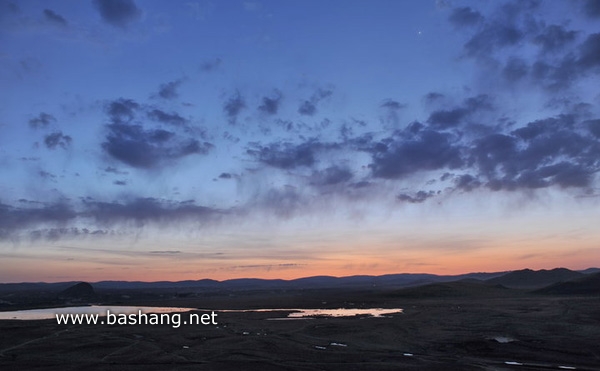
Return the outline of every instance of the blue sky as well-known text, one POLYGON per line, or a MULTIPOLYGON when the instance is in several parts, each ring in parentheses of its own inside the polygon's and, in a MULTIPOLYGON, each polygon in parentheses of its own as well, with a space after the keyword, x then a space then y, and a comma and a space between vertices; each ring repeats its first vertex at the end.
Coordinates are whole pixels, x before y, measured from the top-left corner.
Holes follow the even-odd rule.
POLYGON ((0 281, 135 279, 141 280, 252 277, 291 278, 319 274, 341 275, 407 272, 456 273, 478 270, 567 267, 580 270, 598 260, 598 171, 600 167, 600 32, 600 2, 596 1, 226 1, 93 1, 0 1, 0 281))

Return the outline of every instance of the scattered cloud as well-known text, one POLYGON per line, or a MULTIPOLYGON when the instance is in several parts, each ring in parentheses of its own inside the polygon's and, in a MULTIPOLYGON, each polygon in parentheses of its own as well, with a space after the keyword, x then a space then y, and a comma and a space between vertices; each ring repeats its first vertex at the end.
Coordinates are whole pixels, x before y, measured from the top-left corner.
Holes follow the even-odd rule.
POLYGON ((41 128, 46 127, 51 124, 56 122, 56 118, 52 115, 44 112, 41 112, 38 116, 34 118, 29 120, 29 123, 30 127, 37 129, 37 128, 41 128))
POLYGON ((333 90, 327 90, 319 88, 311 97, 310 99, 302 102, 298 110, 301 115, 305 115, 312 116, 317 113, 317 106, 319 102, 329 97, 333 94, 333 90))
POLYGON ((54 24, 63 27, 67 27, 68 23, 65 18, 60 15, 49 9, 44 9, 43 13, 46 20, 54 24))
POLYGON ((176 113, 167 113, 161 110, 157 109, 153 109, 152 111, 148 112, 148 117, 156 121, 167 124, 177 126, 184 126, 188 121, 176 113))
POLYGON ((407 138, 390 137, 381 141, 374 146, 373 153, 373 162, 370 166, 374 176, 380 178, 395 179, 404 177, 423 170, 455 169, 463 166, 464 161, 461 155, 461 149, 452 135, 432 130, 421 130, 415 136, 411 135, 407 138))
POLYGON ((433 191, 422 191, 422 190, 417 192, 413 195, 411 195, 404 193, 398 195, 397 198, 400 201, 412 203, 422 203, 428 199, 435 196, 436 193, 433 191))
POLYGON ((125 171, 120 171, 119 169, 109 166, 105 168, 104 171, 108 173, 111 173, 119 175, 126 175, 129 173, 125 171))
POLYGON ((179 97, 178 89, 180 85, 181 85, 183 81, 181 80, 177 80, 175 81, 174 81, 162 84, 159 86, 158 95, 161 98, 168 100, 174 99, 178 97, 179 97))
POLYGON ((66 149, 71 145, 72 139, 69 135, 65 135, 60 131, 54 132, 45 136, 44 139, 44 143, 48 149, 55 149, 58 147, 66 149))
POLYGON ((107 126, 108 132, 102 146, 105 152, 113 158, 123 163, 136 168, 150 169, 159 167, 170 161, 194 154, 207 154, 214 145, 207 142, 202 143, 195 139, 189 138, 181 138, 171 131, 160 129, 144 129, 141 125, 119 124, 111 124, 107 126))
POLYGON ((112 226, 118 224, 127 224, 131 223, 138 228, 148 223, 156 223, 163 225, 177 223, 184 221, 189 221, 197 225, 214 220, 224 213, 219 210, 207 207, 196 205, 194 201, 176 201, 164 200, 153 198, 138 198, 119 202, 106 202, 90 201, 84 202, 84 208, 80 216, 90 218, 103 225, 112 226))
POLYGON ((106 110, 112 123, 116 124, 127 123, 131 122, 135 116, 136 112, 140 107, 140 105, 134 101, 130 99, 119 98, 119 99, 112 101, 108 106, 106 110))
POLYGON ((292 169, 303 166, 310 167, 316 162, 316 152, 323 148, 323 144, 317 141, 312 140, 300 144, 296 144, 287 142, 281 143, 273 143, 267 146, 255 146, 255 148, 248 149, 247 153, 254 157, 259 161, 270 166, 282 169, 292 169))
POLYGON ((235 124, 238 116, 242 110, 246 107, 246 103, 238 91, 233 96, 228 99, 223 106, 223 110, 228 118, 230 124, 235 124))
POLYGON ((282 97, 282 93, 277 89, 272 96, 267 96, 262 98, 262 104, 258 107, 259 111, 269 115, 273 115, 277 114, 282 97))
POLYGON ((353 176, 352 172, 349 168, 345 167, 337 166, 332 166, 322 170, 313 172, 310 178, 310 184, 318 186, 326 186, 335 185, 347 182, 351 180, 353 176))
POLYGON ((469 27, 474 26, 482 22, 484 18, 479 12, 469 7, 461 7, 453 9, 449 18, 450 22, 457 27, 469 27))
POLYGON ((17 241, 22 238, 57 240, 64 237, 101 236, 115 234, 109 230, 96 228, 91 229, 71 226, 70 224, 92 223, 94 225, 102 225, 123 230, 130 227, 139 228, 151 223, 161 226, 177 223, 188 222, 198 227, 208 223, 218 221, 226 212, 221 210, 197 205, 193 200, 187 201, 175 201, 150 198, 135 198, 135 199, 107 202, 102 202, 91 200, 85 200, 77 205, 71 205, 67 203, 25 203, 25 206, 17 207, 0 204, 0 240, 10 240, 17 241))
POLYGON ((215 59, 205 61, 200 64, 200 70, 204 72, 210 72, 215 70, 222 64, 222 60, 219 58, 213 58, 215 59))
POLYGON ((533 38, 534 42, 539 45, 543 53, 562 51, 567 46, 574 42, 578 33, 572 30, 566 30, 564 26, 558 25, 551 25, 545 27, 538 35, 533 38))
POLYGON ((0 204, 0 239, 12 239, 16 234, 24 229, 40 225, 60 225, 73 220, 77 215, 75 211, 67 205, 63 203, 54 203, 52 204, 46 204, 41 207, 33 207, 35 208, 23 207, 19 208, 4 204, 0 204))
POLYGON ((104 21, 116 27, 125 28, 131 23, 139 19, 142 13, 133 0, 94 0, 93 2, 104 21))

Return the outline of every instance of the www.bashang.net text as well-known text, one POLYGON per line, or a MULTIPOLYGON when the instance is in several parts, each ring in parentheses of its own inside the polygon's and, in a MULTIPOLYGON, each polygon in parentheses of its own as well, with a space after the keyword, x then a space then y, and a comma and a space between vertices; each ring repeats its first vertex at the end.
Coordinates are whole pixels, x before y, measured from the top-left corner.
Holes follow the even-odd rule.
POLYGON ((206 313, 186 313, 182 315, 181 313, 144 313, 140 310, 136 313, 131 313, 127 314, 121 313, 112 313, 108 309, 105 315, 88 313, 84 314, 71 314, 73 313, 63 314, 57 313, 55 316, 58 324, 82 324, 94 325, 98 324, 103 325, 169 325, 174 328, 178 328, 182 325, 217 325, 216 317, 219 316, 213 311, 206 313))

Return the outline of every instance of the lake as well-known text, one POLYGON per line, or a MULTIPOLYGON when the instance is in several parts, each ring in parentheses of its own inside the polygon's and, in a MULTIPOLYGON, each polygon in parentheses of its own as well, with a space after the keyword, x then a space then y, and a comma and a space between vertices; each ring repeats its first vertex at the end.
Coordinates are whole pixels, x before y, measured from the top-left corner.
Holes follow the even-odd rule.
MULTIPOLYGON (((0 312, 0 320, 35 320, 54 319, 57 314, 97 314, 101 316, 106 315, 108 309, 113 314, 125 314, 138 313, 140 310, 144 313, 170 313, 194 311, 194 310, 203 311, 208 309, 173 307, 117 306, 105 306, 93 305, 89 306, 35 309, 14 311, 0 312)), ((335 309, 262 309, 240 310, 213 310, 217 312, 290 312, 287 317, 279 318, 280 319, 303 319, 326 316, 329 317, 350 317, 357 316, 380 317, 391 314, 398 313, 402 313, 403 310, 398 308, 391 309, 375 308, 366 309, 346 308, 339 308, 335 309)))

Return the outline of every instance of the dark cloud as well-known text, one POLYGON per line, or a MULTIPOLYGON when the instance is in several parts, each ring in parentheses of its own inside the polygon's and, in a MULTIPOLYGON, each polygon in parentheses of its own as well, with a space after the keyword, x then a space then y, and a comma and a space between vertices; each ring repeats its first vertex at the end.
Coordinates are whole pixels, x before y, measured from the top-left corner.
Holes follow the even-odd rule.
POLYGON ((170 113, 170 114, 158 109, 154 109, 148 113, 148 117, 156 121, 167 124, 177 126, 184 126, 188 121, 176 113, 170 113))
POLYGON ((591 180, 589 171, 580 165, 565 162, 561 162, 556 164, 540 167, 536 169, 522 171, 519 176, 513 179, 505 178, 501 180, 496 180, 495 184, 500 189, 500 183, 502 188, 514 189, 517 188, 531 188, 531 189, 548 187, 553 185, 557 185, 563 188, 572 187, 585 187, 589 185, 591 180))
POLYGON ((351 170, 345 167, 336 166, 332 166, 322 170, 313 172, 310 178, 310 184, 318 186, 325 186, 334 185, 346 182, 353 178, 353 174, 351 170))
POLYGON ((223 213, 223 212, 207 207, 196 205, 194 201, 185 201, 181 202, 156 199, 154 198, 138 198, 123 202, 85 202, 85 210, 82 215, 104 225, 126 224, 131 223, 136 227, 141 227, 148 223, 170 224, 185 221, 189 221, 196 224, 199 222, 207 222, 214 219, 223 213))
POLYGON ((113 183, 114 185, 125 186, 127 185, 127 182, 123 180, 117 180, 113 181, 113 183))
POLYGON ((183 81, 181 80, 178 80, 166 83, 160 85, 158 93, 158 96, 164 99, 169 99, 167 100, 173 99, 178 97, 179 95, 177 90, 183 81))
POLYGON ((600 33, 596 33, 588 36, 580 48, 580 55, 577 61, 577 65, 582 68, 587 69, 597 68, 600 67, 600 33))
POLYGON ((65 27, 68 23, 65 18, 60 15, 49 9, 44 9, 43 13, 45 18, 45 19, 54 24, 65 27))
POLYGON ((24 236, 34 239, 42 239, 55 240, 65 237, 102 236, 115 233, 105 229, 92 229, 74 227, 68 225, 77 222, 88 222, 108 226, 131 227, 140 228, 149 223, 156 223, 160 225, 168 225, 174 223, 189 222, 197 226, 217 220, 227 212, 216 209, 197 205, 194 201, 175 201, 150 198, 136 198, 128 200, 109 202, 100 202, 87 198, 79 205, 78 210, 65 203, 48 204, 36 202, 23 202, 24 207, 15 207, 8 205, 0 204, 0 240, 18 240, 24 236))
POLYGON ((257 148, 248 149, 247 153, 254 157, 261 162, 274 167, 284 169, 291 169, 303 166, 310 167, 316 162, 315 157, 317 152, 325 147, 322 143, 315 141, 309 141, 301 144, 283 143, 274 143, 267 146, 257 146, 257 148))
POLYGON ((382 109, 383 108, 387 108, 392 110, 396 110, 401 109, 406 107, 406 105, 390 99, 389 99, 385 101, 381 104, 382 109))
POLYGON ((119 175, 125 175, 129 174, 129 173, 125 171, 121 171, 113 167, 111 167, 109 166, 104 169, 105 172, 110 173, 116 174, 119 175))
POLYGON ((229 98, 229 100, 223 105, 223 110, 228 117, 230 123, 236 123, 237 117, 240 113, 246 106, 246 104, 244 100, 241 96, 239 92, 236 92, 236 94, 229 98))
POLYGON ((436 195, 434 191, 429 191, 427 192, 422 190, 417 192, 413 195, 406 194, 406 193, 400 194, 396 197, 400 201, 412 203, 422 203, 428 199, 436 195))
POLYGON ((483 110, 491 110, 494 108, 492 99, 489 95, 485 94, 481 94, 476 96, 465 99, 464 104, 465 107, 472 112, 483 110))
POLYGON ((576 130, 577 127, 590 128, 591 120, 579 124, 573 115, 565 114, 531 122, 525 126, 514 130, 509 134, 495 133, 478 139, 471 153, 473 163, 479 172, 479 176, 488 180, 487 186, 495 190, 503 189, 512 190, 549 187, 554 185, 565 188, 570 187, 586 187, 591 185, 592 176, 600 170, 600 143, 591 130, 587 131, 576 130))
POLYGON ((484 28, 474 35, 471 38, 464 46, 468 56, 487 57, 496 51, 505 47, 515 45, 524 39, 524 33, 515 26, 501 22, 496 22, 498 23, 487 24, 484 28))
POLYGON ((575 53, 567 53, 562 59, 555 61, 538 60, 535 65, 536 69, 536 78, 552 88, 562 88, 569 87, 575 80, 589 75, 589 73, 596 72, 600 69, 600 33, 595 33, 587 36, 585 40, 578 46, 575 53))
POLYGON ((408 139, 402 138, 388 138, 379 142, 374 148, 373 158, 373 162, 370 166, 375 177, 386 178, 391 179, 403 177, 422 170, 436 170, 446 168, 460 168, 463 164, 459 146, 453 143, 452 135, 431 130, 422 130, 413 137, 408 139))
POLYGON ((380 107, 386 109, 386 114, 383 119, 387 124, 391 124, 393 127, 397 127, 400 123, 398 111, 406 107, 406 105, 396 101, 389 99, 381 103, 380 107))
POLYGON ((7 239, 12 237, 24 229, 36 226, 41 224, 50 225, 61 225, 73 220, 77 216, 76 212, 67 205, 62 203, 57 203, 53 204, 45 204, 41 207, 31 208, 18 208, 3 204, 0 204, 0 239, 7 239))
POLYGON ((176 113, 168 113, 159 109, 146 110, 138 103, 130 99, 120 98, 109 103, 105 109, 111 124, 107 125, 109 133, 103 147, 110 155, 132 166, 146 168, 153 167, 168 158, 177 158, 192 153, 204 153, 211 147, 207 143, 201 144, 192 138, 184 139, 179 137, 176 132, 165 130, 161 128, 146 128, 139 124, 133 124, 139 113, 154 121, 171 126, 175 129, 183 128, 189 121, 176 113), (143 151, 149 151, 145 156, 143 151))
POLYGON ((311 116, 315 114, 316 112, 316 105, 313 103, 309 101, 304 101, 300 106, 298 110, 299 114, 311 116))
POLYGON ((429 117, 427 121, 433 128, 443 129, 458 126, 469 113, 469 111, 465 108, 455 108, 450 110, 440 110, 432 112, 429 117))
POLYGON ((267 114, 272 115, 276 114, 278 110, 282 96, 281 92, 277 90, 272 97, 263 97, 262 104, 258 107, 259 111, 267 114))
POLYGON ((305 115, 312 116, 317 113, 317 104, 324 99, 330 97, 333 93, 333 91, 319 88, 311 97, 310 100, 305 100, 299 107, 298 111, 301 115, 305 115))
POLYGON ((56 175, 53 174, 49 172, 41 170, 38 173, 40 177, 48 180, 52 180, 56 179, 56 175))
POLYGON ((536 61, 532 66, 532 70, 531 72, 534 82, 541 84, 546 89, 552 92, 557 92, 567 88, 580 76, 585 72, 585 68, 578 68, 574 60, 570 58, 565 58, 557 64, 550 64, 542 60, 536 61))
POLYGON ((464 49, 467 56, 474 57, 486 61, 493 60, 495 55, 501 54, 501 51, 510 47, 519 45, 527 39, 535 35, 539 26, 534 17, 535 11, 539 4, 537 1, 521 1, 504 2, 491 12, 490 16, 485 20, 472 12, 477 12, 468 8, 459 8, 460 11, 455 10, 456 17, 456 21, 455 25, 468 25, 470 20, 474 24, 478 24, 478 27, 473 27, 468 30, 473 32, 468 40, 464 45, 464 49), (460 23, 461 20, 468 23, 464 24, 460 23))
POLYGON ((516 138, 509 136, 503 134, 495 133, 482 138, 477 141, 475 147, 471 152, 475 159, 481 172, 492 179, 498 167, 502 166, 506 167, 503 170, 508 173, 514 173, 514 161, 516 154, 516 138))
POLYGON ((600 17, 600 1, 596 0, 585 0, 583 3, 583 10, 586 15, 591 18, 596 18, 600 17))
POLYGON ((545 29, 534 38, 534 43, 538 44, 544 53, 551 52, 560 51, 564 49, 564 47, 574 42, 577 35, 577 31, 567 30, 562 26, 556 25, 552 25, 544 28, 545 29))
POLYGON ((52 115, 47 113, 42 112, 38 115, 39 116, 29 120, 29 123, 30 127, 35 128, 40 128, 45 127, 51 124, 56 122, 56 118, 52 115))
POLYGON ((141 106, 133 100, 129 99, 120 98, 110 103, 106 108, 107 113, 112 123, 115 124, 127 123, 132 121, 135 118, 136 112, 141 106))
POLYGON ((103 230, 90 230, 86 228, 68 227, 62 228, 48 228, 33 230, 28 233, 28 236, 32 241, 41 240, 57 241, 63 238, 83 237, 88 236, 102 236, 111 234, 111 231, 103 230))
POLYGON ((484 20, 484 18, 478 11, 474 10, 469 7, 461 7, 453 10, 452 13, 449 17, 450 22, 457 27, 463 27, 472 26, 476 25, 484 20))
POLYGON ((104 21, 114 26, 125 28, 127 25, 136 20, 141 16, 141 10, 138 8, 133 0, 93 0, 94 5, 100 13, 101 16, 104 21))
POLYGON ((481 95, 472 97, 465 100, 462 106, 446 110, 437 110, 431 113, 427 121, 430 126, 437 129, 446 129, 458 126, 470 115, 483 110, 490 110, 493 108, 490 97, 486 95, 481 95))
POLYGON ((193 154, 206 154, 213 146, 208 142, 201 143, 195 139, 187 138, 181 138, 173 132, 160 129, 145 129, 140 125, 118 124, 107 125, 108 133, 106 137, 106 141, 102 143, 102 147, 109 155, 115 159, 133 167, 149 169, 158 167, 171 160, 175 160, 193 154))
POLYGON ((219 176, 220 179, 231 179, 232 177, 233 176, 229 173, 221 173, 219 176))
POLYGON ((465 54, 481 62, 492 76, 499 74, 508 82, 513 83, 527 79, 536 86, 539 86, 550 92, 557 92, 571 87, 575 81, 585 77, 600 67, 600 33, 588 35, 581 44, 577 45, 578 38, 581 31, 568 29, 564 24, 546 24, 539 15, 536 9, 541 3, 536 1, 518 1, 505 3, 493 11, 489 19, 483 20, 480 26, 467 30, 470 34, 464 45, 465 54), (522 47, 525 45, 536 45, 539 53, 524 58, 522 47))
POLYGON ((59 147, 66 149, 71 145, 72 139, 70 136, 64 134, 60 131, 54 132, 45 136, 44 139, 44 143, 48 149, 55 149, 59 147))
POLYGON ((600 138, 600 119, 596 119, 594 120, 589 120, 584 123, 586 125, 587 125, 590 131, 596 138, 600 138))
POLYGON ((444 98, 445 98, 445 95, 437 92, 431 92, 427 94, 426 94, 424 98, 426 103, 429 104, 435 103, 444 98))
POLYGON ((468 191, 472 191, 472 190, 481 186, 481 182, 476 178, 473 176, 469 174, 465 174, 459 176, 455 178, 455 182, 456 188, 461 190, 468 191))

